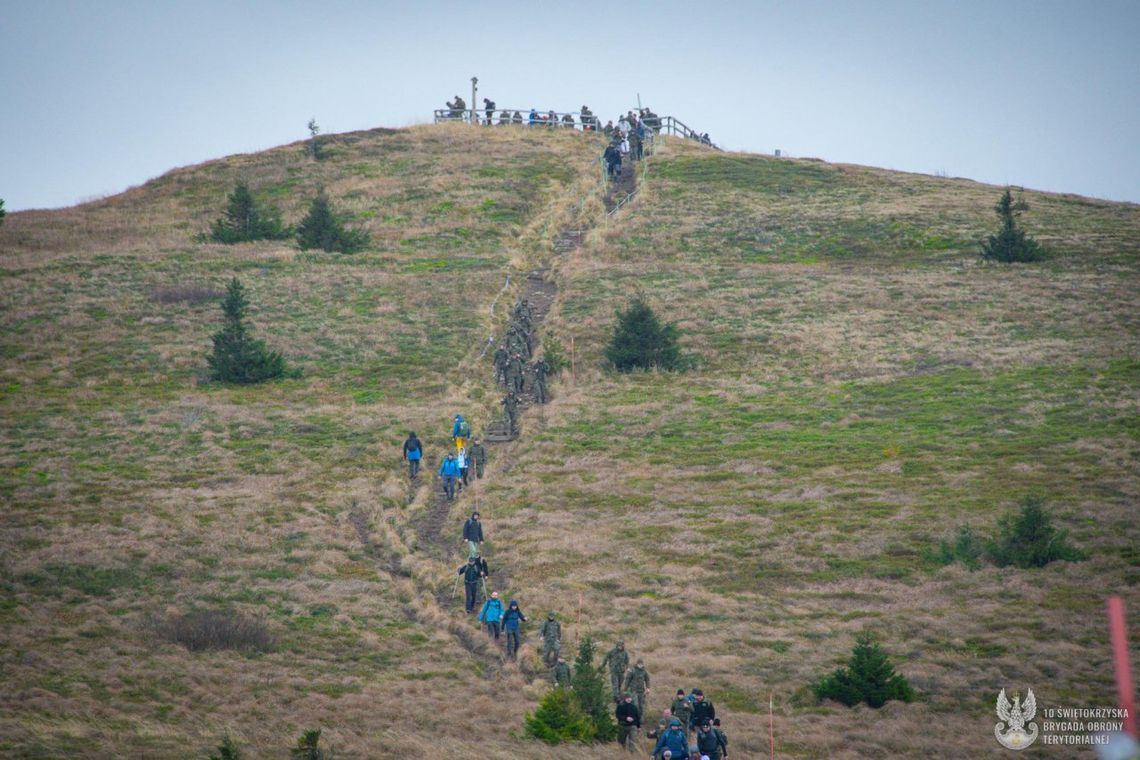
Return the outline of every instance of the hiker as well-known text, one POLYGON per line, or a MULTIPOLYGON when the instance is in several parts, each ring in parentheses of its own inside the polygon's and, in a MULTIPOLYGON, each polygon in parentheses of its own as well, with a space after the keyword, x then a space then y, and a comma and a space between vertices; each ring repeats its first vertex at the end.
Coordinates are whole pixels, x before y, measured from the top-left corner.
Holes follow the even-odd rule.
POLYGON ((607 177, 612 180, 620 173, 621 159, 621 155, 620 150, 615 143, 611 142, 604 151, 603 158, 607 167, 607 177))
POLYGON ((483 479, 487 456, 486 450, 478 437, 473 437, 469 452, 469 466, 473 466, 475 470, 476 478, 483 479))
POLYGON ((552 672, 552 679, 555 687, 571 688, 571 670, 563 657, 558 657, 552 672))
POLYGON ((571 129, 575 129, 575 121, 573 115, 569 113, 565 113, 562 118, 562 126, 567 127, 571 129))
POLYGON ((502 620, 504 613, 503 607, 497 591, 493 591, 490 596, 484 603, 478 617, 479 621, 485 624, 489 635, 497 641, 500 637, 502 620))
POLYGON ((500 114, 498 125, 502 126, 505 125, 509 125, 511 122, 511 112, 504 109, 500 114))
POLYGON ((613 138, 615 131, 615 127, 612 120, 609 120, 603 129, 603 134, 608 138, 613 138))
POLYGON ((670 709, 671 715, 679 719, 686 733, 688 733, 691 722, 693 708, 690 700, 686 698, 685 693, 683 689, 678 689, 675 698, 671 704, 670 709))
POLYGON ((690 726, 694 729, 705 722, 711 722, 715 717, 715 709, 711 701, 706 700, 701 689, 698 688, 693 690, 693 711, 690 720, 690 726))
POLYGON ((546 380, 547 376, 550 371, 550 367, 543 357, 533 363, 532 368, 534 380, 533 383, 533 389, 535 400, 540 404, 545 404, 548 399, 546 384, 546 380))
POLYGON ((728 752, 727 748, 728 740, 726 733, 721 728, 721 722, 719 718, 714 718, 712 722, 712 730, 718 737, 722 758, 727 760, 728 756, 728 752))
POLYGON ((452 437, 455 442, 457 452, 463 448, 467 439, 471 434, 470 424, 464 418, 461 414, 455 414, 452 432, 452 437))
POLYGON ((583 105, 579 116, 583 126, 583 131, 596 131, 594 124, 594 120, 592 112, 586 105, 583 105))
POLYGON ((621 693, 622 679, 628 667, 629 661, 629 656, 624 647, 624 640, 619 640, 613 649, 605 655, 601 663, 603 667, 608 665, 611 681, 612 695, 615 702, 619 700, 619 694, 621 693))
POLYGON ((476 553, 475 558, 476 565, 479 567, 482 577, 485 578, 489 577, 489 567, 486 560, 480 553, 476 553))
POLYGON ((447 102, 447 106, 450 110, 450 118, 455 119, 462 118, 463 114, 466 109, 466 103, 459 95, 455 95, 454 102, 447 102))
POLYGON ((701 724, 697 733, 696 742, 697 747, 703 755, 707 755, 710 760, 722 760, 724 754, 722 750, 721 738, 713 729, 711 721, 706 721, 701 724))
POLYGON ((523 117, 519 111, 515 111, 510 122, 514 125, 521 125, 523 122, 523 117))
POLYGON ((492 124, 492 119, 496 104, 487 98, 483 98, 484 110, 485 108, 486 125, 489 126, 492 124))
POLYGON ((543 651, 544 664, 549 668, 554 667, 561 652, 561 624, 556 618, 556 613, 552 610, 539 630, 544 640, 543 651))
POLYGON ((468 543, 469 557, 477 557, 479 553, 479 545, 484 542, 484 538, 481 524, 479 520, 479 512, 475 511, 464 523, 462 535, 462 540, 468 543))
POLYGON ((505 415, 509 426, 509 430, 512 437, 517 437, 519 433, 518 416, 518 398, 512 391, 503 399, 502 404, 504 407, 505 415))
POLYGON ((514 393, 522 393, 524 386, 524 380, 525 368, 521 354, 516 352, 511 358, 508 368, 507 376, 508 384, 508 390, 514 393))
POLYGON ((409 433, 408 439, 404 442, 403 449, 403 458, 408 462, 409 470, 409 478, 413 480, 417 478, 422 457, 422 446, 414 431, 409 433))
POLYGON ((458 450, 456 457, 457 464, 460 470, 459 491, 462 492, 463 488, 468 485, 468 459, 465 447, 458 450))
POLYGON ((520 624, 528 620, 522 612, 516 600, 512 600, 503 618, 503 625, 506 632, 506 656, 512 659, 516 659, 520 643, 520 624))
POLYGON ((645 709, 647 693, 650 689, 650 676, 645 668, 643 660, 639 659, 634 667, 627 672, 623 683, 623 691, 632 692, 639 711, 643 713, 645 709))
POLYGON ((535 127, 539 122, 539 118, 536 109, 531 108, 528 116, 528 126, 535 127))
POLYGON ((507 378, 506 373, 509 360, 509 354, 504 346, 500 345, 492 354, 496 383, 505 387, 507 384, 507 378))
POLYGON ((637 734, 641 724, 641 715, 633 701, 633 695, 627 692, 623 696, 623 701, 616 706, 615 714, 619 728, 619 745, 631 752, 637 752, 636 744, 637 734))
POLYGON ((641 134, 637 129, 631 132, 629 137, 630 149, 633 160, 643 160, 643 147, 641 134))
POLYGON ((657 722, 656 727, 646 733, 647 738, 655 740, 668 729, 668 724, 672 717, 669 710, 665 709, 662 713, 657 722))
POLYGON ((688 743, 685 733, 681 728, 680 721, 675 718, 670 721, 669 726, 659 737, 653 753, 653 757, 688 758, 688 743))
POLYGON ((465 612, 469 614, 473 613, 479 586, 482 580, 483 576, 477 563, 474 557, 470 557, 467 563, 458 569, 458 574, 463 577, 465 594, 465 612))
POLYGON ((452 502, 455 498, 456 488, 456 481, 460 474, 458 465, 455 454, 449 452, 440 467, 439 474, 443 483, 443 488, 448 500, 452 502))

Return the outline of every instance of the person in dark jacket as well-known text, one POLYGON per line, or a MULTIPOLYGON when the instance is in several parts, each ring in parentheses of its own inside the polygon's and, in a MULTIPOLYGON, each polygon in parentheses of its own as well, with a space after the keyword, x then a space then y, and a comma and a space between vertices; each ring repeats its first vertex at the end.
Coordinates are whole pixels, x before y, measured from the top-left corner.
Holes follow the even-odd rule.
POLYGON ((715 717, 715 709, 711 701, 706 700, 701 689, 694 689, 693 694, 694 698, 693 703, 693 709, 690 721, 691 727, 695 729, 706 722, 711 722, 715 717))
POLYGON ((727 760, 728 754, 727 745, 728 741, 726 733, 721 728, 721 722, 719 718, 714 718, 712 722, 713 727, 712 730, 718 737, 720 743, 722 758, 727 760))
POLYGON ((527 621, 527 617, 523 614, 516 600, 511 600, 503 619, 503 626, 507 636, 506 645, 506 655, 515 660, 521 643, 521 623, 527 621))
POLYGON ((638 731, 641 725, 641 715, 633 701, 633 694, 626 692, 622 702, 618 704, 615 713, 619 729, 619 744, 630 752, 637 752, 636 744, 638 731))
POLYGON ((688 758, 688 746, 686 737, 679 720, 674 718, 670 722, 669 726, 659 737, 652 754, 656 758, 661 758, 666 750, 671 752, 673 758, 688 758))
POLYGON ((496 108, 495 102, 490 100, 487 98, 483 98, 483 102, 485 111, 486 123, 487 127, 491 125, 494 112, 496 108))
POLYGON ((454 453, 449 453, 441 464, 439 474, 443 483, 443 487, 449 501, 455 500, 456 482, 460 475, 459 467, 454 453))
POLYGON ((603 157, 607 166, 607 177, 612 179, 620 175, 621 161, 621 153, 617 143, 610 143, 604 152, 603 157))
POLYGON ((418 475, 422 454, 422 446, 415 432, 410 432, 408 439, 404 442, 403 449, 403 458, 408 462, 409 468, 409 479, 415 479, 418 475))
POLYGON ((475 557, 479 552, 479 545, 484 542, 484 538, 481 524, 479 520, 479 512, 475 511, 465 522, 463 527, 462 540, 468 543, 469 556, 475 557))
POLYGON ((484 577, 474 557, 471 557, 466 565, 461 566, 457 573, 462 576, 464 581, 465 599, 465 609, 466 613, 470 614, 474 612, 479 585, 484 577))
POLYGON ((707 722, 702 723, 697 733, 696 740, 696 746, 703 755, 707 755, 710 760, 722 760, 723 754, 719 735, 714 731, 711 722, 707 722))

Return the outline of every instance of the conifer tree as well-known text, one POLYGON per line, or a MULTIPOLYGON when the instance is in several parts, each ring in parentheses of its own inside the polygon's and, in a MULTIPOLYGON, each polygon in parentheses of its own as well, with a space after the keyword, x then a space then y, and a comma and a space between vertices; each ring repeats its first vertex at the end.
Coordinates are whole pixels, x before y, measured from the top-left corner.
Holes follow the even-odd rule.
POLYGON ((594 735, 594 724, 583 711, 571 689, 559 687, 553 689, 542 697, 534 714, 526 714, 524 721, 526 733, 532 737, 550 744, 557 744, 569 741, 586 742, 592 740, 594 735))
POLYGON ((606 358, 619 372, 628 372, 638 368, 671 370, 682 369, 684 362, 677 342, 679 333, 675 324, 662 324, 649 305, 639 296, 634 299, 626 310, 617 312, 617 324, 605 351, 606 358))
POLYGON ((247 184, 239 181, 228 198, 228 204, 223 216, 212 224, 209 238, 214 241, 229 244, 263 239, 272 240, 288 238, 292 232, 282 224, 279 210, 274 207, 259 208, 247 184))
POLYGON ((596 648, 591 636, 587 635, 580 642, 571 678, 572 691, 582 710, 589 719, 593 727, 593 739, 599 741, 610 741, 617 737, 618 727, 613 716, 611 695, 603 679, 602 673, 594 667, 593 660, 596 648))
POLYGON ((222 306, 224 317, 222 329, 213 336, 213 353, 208 357, 211 379, 240 384, 252 384, 280 377, 285 373, 285 363, 280 353, 268 350, 263 341, 252 338, 252 329, 245 324, 248 308, 243 286, 235 276, 228 287, 222 306))
POLYGON ((832 699, 848 706, 853 706, 864 701, 873 708, 880 708, 889 700, 911 701, 915 695, 905 678, 895 672, 885 652, 868 632, 858 636, 848 667, 835 670, 831 675, 812 685, 812 689, 817 699, 832 699))
POLYGON ((1001 222, 1001 228, 997 234, 991 235, 982 244, 982 259, 1007 263, 1016 263, 1036 261, 1044 257, 1044 250, 1034 239, 1027 237, 1026 232, 1017 226, 1017 219, 1023 211, 1028 210, 1028 205, 1021 197, 1015 202, 1012 197, 1011 190, 1007 188, 994 208, 1001 222))
POLYGON ((298 245, 303 250, 318 248, 330 252, 353 253, 363 249, 368 244, 369 236, 365 230, 347 230, 336 217, 327 194, 322 189, 311 203, 308 214, 298 227, 297 232, 298 245))

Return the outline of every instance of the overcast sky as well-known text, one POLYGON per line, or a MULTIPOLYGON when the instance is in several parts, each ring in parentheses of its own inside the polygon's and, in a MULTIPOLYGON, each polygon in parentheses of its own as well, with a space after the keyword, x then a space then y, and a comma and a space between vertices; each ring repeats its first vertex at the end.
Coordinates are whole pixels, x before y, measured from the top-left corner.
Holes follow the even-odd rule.
POLYGON ((667 0, 472 2, 165 0, 0 0, 0 194, 9 210, 70 205, 85 198, 116 193, 177 167, 235 153, 255 151, 306 137, 311 116, 326 133, 421 123, 456 92, 470 97, 470 77, 479 76, 480 93, 505 107, 567 110, 587 104, 605 121, 641 101, 662 115, 674 115, 730 149, 803 156, 1140 202, 1140 0, 866 0, 862 2, 667 0))

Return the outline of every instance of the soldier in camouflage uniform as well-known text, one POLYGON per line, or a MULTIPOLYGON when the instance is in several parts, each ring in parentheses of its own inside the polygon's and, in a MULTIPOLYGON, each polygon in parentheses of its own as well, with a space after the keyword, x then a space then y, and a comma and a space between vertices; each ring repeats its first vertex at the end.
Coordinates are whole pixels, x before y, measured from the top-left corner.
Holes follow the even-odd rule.
POLYGON ((642 660, 638 660, 635 666, 626 673, 623 685, 623 691, 632 693, 640 713, 644 714, 646 703, 647 694, 650 689, 650 677, 642 660))
POLYGON ((516 353, 510 359, 507 371, 507 386, 510 394, 517 394, 523 391, 524 384, 525 366, 520 354, 516 353))
POLYGON ((624 640, 619 640, 614 647, 603 659, 601 664, 604 668, 608 664, 611 681, 612 693, 615 702, 620 699, 622 680, 629 663, 629 656, 624 647, 624 640))
POLYGON ((563 657, 558 657, 552 672, 552 677, 554 685, 558 687, 570 688, 571 684, 571 672, 570 668, 563 657))
POLYGON ((670 713, 681 721, 682 727, 686 734, 686 737, 689 738, 691 720, 693 709, 692 702, 686 697, 683 689, 679 689, 670 707, 670 713))
POLYGON ((546 377, 550 371, 550 367, 543 357, 533 363, 532 368, 534 380, 533 381, 533 389, 535 400, 540 404, 545 404, 547 400, 546 377))
POLYGON ((518 401, 517 397, 513 392, 509 392, 501 402, 504 407, 505 416, 512 436, 517 436, 519 431, 518 418, 518 401))
POLYGON ((476 477, 481 479, 484 473, 487 456, 486 450, 478 437, 474 437, 471 441, 468 451, 469 460, 474 466, 476 477))
POLYGON ((552 610, 539 630, 544 640, 543 651, 544 664, 549 668, 553 668, 559 658, 561 651, 561 624, 556 618, 556 613, 552 610))
POLYGON ((493 353, 493 364, 495 371, 495 375, 496 383, 503 386, 506 386, 506 371, 509 360, 509 354, 504 346, 500 345, 493 353))

